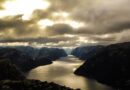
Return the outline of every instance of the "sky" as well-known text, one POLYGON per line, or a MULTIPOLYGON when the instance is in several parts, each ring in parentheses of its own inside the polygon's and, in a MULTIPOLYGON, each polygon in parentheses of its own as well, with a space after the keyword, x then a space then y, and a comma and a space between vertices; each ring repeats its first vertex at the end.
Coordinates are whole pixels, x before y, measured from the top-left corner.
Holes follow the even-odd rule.
POLYGON ((14 44, 12 45, 21 44, 39 44, 45 46, 50 46, 54 47, 58 46, 63 47, 70 47, 84 45, 106 44, 116 43, 121 42, 125 42, 129 41, 130 35, 130 11, 129 7, 130 3, 130 0, 0 0, 0 45, 2 45, 6 42, 11 42, 14 44))

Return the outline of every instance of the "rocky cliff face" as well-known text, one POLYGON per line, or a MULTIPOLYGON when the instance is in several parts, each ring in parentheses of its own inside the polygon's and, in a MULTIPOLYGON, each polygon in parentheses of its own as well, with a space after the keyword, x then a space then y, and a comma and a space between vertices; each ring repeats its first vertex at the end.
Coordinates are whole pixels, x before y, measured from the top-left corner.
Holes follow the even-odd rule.
POLYGON ((96 80, 100 82, 111 86, 116 88, 120 88, 122 90, 130 90, 128 89, 130 86, 130 81, 129 83, 130 79, 130 42, 125 42, 127 43, 122 43, 110 45, 105 47, 101 52, 96 54, 94 57, 90 58, 90 60, 88 60, 80 67, 75 71, 75 74, 82 75, 86 77, 88 77, 96 80), (124 89, 125 88, 127 89, 124 89))
MULTIPOLYGON (((26 80, 19 80, 15 81, 11 80, 4 80, 0 81, 0 90, 75 90, 73 89, 72 89, 68 87, 63 86, 53 83, 54 82, 49 83, 45 81, 46 82, 42 82, 38 80, 30 80, 24 79, 26 80)), ((77 90, 81 90, 79 89, 74 89, 77 90)))
POLYGON ((44 47, 40 48, 36 48, 29 46, 15 46, 17 47, 12 47, 18 50, 23 52, 25 54, 29 56, 35 60, 36 60, 42 57, 49 58, 52 60, 55 60, 61 57, 66 57, 67 56, 67 52, 66 54, 65 50, 58 48, 50 48, 44 47))
POLYGON ((45 65, 53 63, 51 62, 53 61, 60 58, 60 57, 64 57, 68 55, 66 53, 63 49, 55 48, 43 48, 37 49, 32 47, 26 46, 28 47, 20 46, 18 47, 0 47, 0 59, 4 59, 9 61, 17 66, 23 71, 29 71, 29 70, 38 66, 45 65))
POLYGON ((10 61, 4 60, 0 60, 0 80, 7 80, 5 79, 14 80, 21 80, 25 79, 25 78, 17 67, 9 62, 10 61))
POLYGON ((86 60, 89 59, 94 56, 104 48, 104 46, 98 45, 96 46, 84 46, 78 47, 73 50, 72 50, 71 54, 82 60, 86 60))
POLYGON ((23 71, 29 70, 34 66, 34 62, 33 62, 32 58, 20 51, 16 49, 12 48, 0 48, 0 59, 4 59, 9 61, 17 66, 23 71))

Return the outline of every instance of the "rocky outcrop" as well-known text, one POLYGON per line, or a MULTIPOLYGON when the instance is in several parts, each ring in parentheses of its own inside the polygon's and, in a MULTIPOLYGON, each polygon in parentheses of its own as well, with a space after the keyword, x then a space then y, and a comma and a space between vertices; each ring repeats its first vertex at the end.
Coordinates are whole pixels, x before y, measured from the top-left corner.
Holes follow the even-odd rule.
POLYGON ((20 69, 16 68, 17 67, 9 62, 10 61, 4 60, 0 60, 0 80, 6 80, 4 79, 15 80, 21 80, 25 79, 25 78, 19 70, 20 69))
POLYGON ((22 71, 30 70, 34 65, 34 63, 32 59, 32 58, 20 51, 16 49, 12 48, 0 48, 0 59, 3 59, 8 60, 12 63, 19 67, 22 71))
MULTIPOLYGON (((52 82, 50 83, 46 82, 42 82, 38 80, 30 80, 24 79, 26 80, 20 80, 16 81, 6 80, 0 81, 0 90, 75 90, 70 88, 69 87, 61 86, 52 82)), ((74 89, 77 90, 81 90, 79 89, 74 89)))
POLYGON ((104 46, 98 45, 96 46, 84 46, 78 47, 73 50, 72 50, 71 54, 82 60, 88 60, 92 57, 93 57, 98 53, 104 48, 104 46))
POLYGON ((93 58, 90 58, 90 60, 88 60, 81 66, 75 71, 75 74, 82 75, 86 77, 88 77, 96 80, 100 82, 111 86, 116 88, 120 88, 122 90, 130 90, 128 89, 123 89, 126 88, 130 88, 130 82, 129 84, 130 78, 130 42, 125 42, 127 43, 122 43, 110 45, 104 48, 101 52, 96 54, 93 58))

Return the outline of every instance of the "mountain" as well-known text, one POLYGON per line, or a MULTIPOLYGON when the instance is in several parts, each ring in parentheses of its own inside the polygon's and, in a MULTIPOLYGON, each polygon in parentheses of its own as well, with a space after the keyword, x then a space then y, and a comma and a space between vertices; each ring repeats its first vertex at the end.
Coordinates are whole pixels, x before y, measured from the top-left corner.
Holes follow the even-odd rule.
POLYGON ((10 61, 4 60, 0 60, 0 81, 3 80, 21 80, 25 79, 25 78, 17 67, 9 62, 10 61))
POLYGON ((23 71, 28 71, 38 66, 51 64, 52 62, 53 61, 62 57, 66 57, 67 56, 66 52, 62 49, 56 48, 49 48, 45 47, 41 48, 35 48, 28 46, 16 46, 14 47, 0 47, 0 59, 8 60, 9 61, 17 66, 23 71))
POLYGON ((12 48, 15 48, 21 51, 35 60, 36 60, 43 57, 46 58, 53 60, 52 61, 60 58, 61 57, 66 57, 67 56, 67 52, 66 54, 65 50, 58 48, 50 48, 44 47, 40 48, 36 48, 29 46, 16 46, 12 48))
POLYGON ((34 66, 34 62, 33 62, 32 58, 20 51, 14 48, 10 48, 6 47, 8 48, 4 47, 6 48, 0 48, 0 59, 8 60, 9 61, 17 66, 23 71, 29 70, 34 66))
POLYGON ((66 57, 67 56, 67 52, 66 54, 65 50, 58 48, 50 48, 42 47, 44 48, 40 48, 38 53, 36 59, 38 58, 45 57, 50 59, 53 60, 53 61, 62 57, 66 57))
POLYGON ((90 58, 90 60, 88 60, 74 72, 75 74, 80 75, 91 78, 92 79, 94 79, 100 82, 111 86, 116 88, 120 88, 120 90, 129 90, 130 88, 130 42, 124 42, 126 43, 121 43, 109 45, 104 48, 101 52, 96 54, 94 57, 90 58))
POLYGON ((95 55, 99 52, 105 47, 101 45, 96 45, 98 46, 84 46, 78 47, 73 50, 72 50, 71 54, 77 57, 82 60, 87 60, 95 55))

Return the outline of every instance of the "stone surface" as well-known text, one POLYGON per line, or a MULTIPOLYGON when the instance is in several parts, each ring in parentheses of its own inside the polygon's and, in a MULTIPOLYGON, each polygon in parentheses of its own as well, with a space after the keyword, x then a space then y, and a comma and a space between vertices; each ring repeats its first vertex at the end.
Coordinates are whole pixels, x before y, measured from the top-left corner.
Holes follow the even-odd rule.
MULTIPOLYGON (((26 80, 22 80, 16 81, 6 80, 0 81, 0 90, 73 90, 75 89, 68 88, 70 87, 61 86, 52 82, 50 83, 46 82, 42 82, 38 80, 30 80, 24 79, 26 80)), ((81 89, 77 89, 75 90, 80 90, 81 89)))

